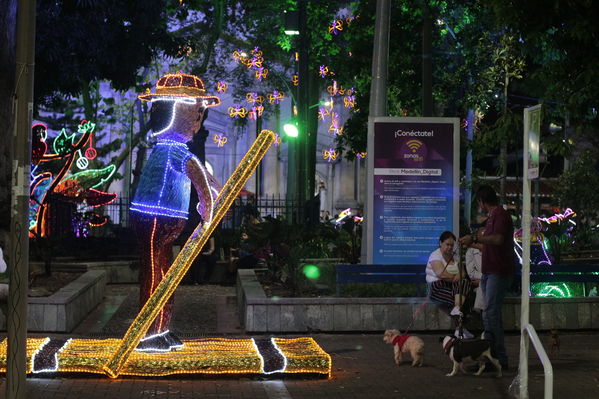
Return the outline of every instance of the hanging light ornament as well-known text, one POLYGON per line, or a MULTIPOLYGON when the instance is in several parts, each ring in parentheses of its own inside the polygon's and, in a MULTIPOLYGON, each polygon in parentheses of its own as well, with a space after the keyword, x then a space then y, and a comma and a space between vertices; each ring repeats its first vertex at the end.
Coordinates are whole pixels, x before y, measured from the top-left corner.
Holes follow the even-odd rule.
POLYGON ((246 108, 242 107, 239 105, 235 105, 234 107, 230 107, 228 108, 229 116, 232 118, 245 118, 248 112, 246 108))
POLYGON ((265 108, 261 105, 257 105, 251 108, 253 109, 248 113, 248 118, 256 120, 257 118, 262 116, 264 109, 265 108))
POLYGON ((284 92, 275 90, 272 94, 268 94, 267 98, 268 98, 269 103, 273 103, 278 104, 282 101, 284 100, 284 92))
POLYGON ((328 33, 330 34, 334 34, 336 35, 343 30, 343 20, 333 20, 331 24, 328 28, 328 33))
POLYGON ((335 161, 336 160, 338 155, 337 151, 332 148, 327 149, 323 150, 323 159, 327 160, 329 162, 335 161))
POLYGON ((329 72, 329 68, 327 66, 323 65, 322 64, 319 68, 319 75, 323 78, 325 78, 329 72))
POLYGON ((294 86, 298 86, 299 84, 299 76, 298 74, 294 74, 292 80, 292 82, 294 86))
POLYGON ((223 81, 218 81, 217 84, 217 92, 220 93, 226 93, 228 87, 228 83, 227 83, 223 81))
POLYGON ((326 117, 330 116, 330 110, 324 107, 319 107, 318 115, 318 119, 324 121, 326 117))
POLYGON ((254 103, 258 104, 262 104, 264 99, 264 97, 259 95, 258 94, 254 92, 251 92, 246 94, 246 101, 251 104, 255 104, 254 103))
POLYGON ((267 68, 261 67, 257 69, 255 73, 255 77, 258 81, 262 81, 262 79, 266 78, 269 72, 269 71, 267 68))
POLYGON ((355 106, 355 96, 345 96, 344 99, 344 106, 347 108, 354 108, 355 106))
POLYGON ((213 140, 217 145, 218 147, 222 147, 225 145, 228 140, 228 138, 223 134, 215 134, 213 138, 213 140))

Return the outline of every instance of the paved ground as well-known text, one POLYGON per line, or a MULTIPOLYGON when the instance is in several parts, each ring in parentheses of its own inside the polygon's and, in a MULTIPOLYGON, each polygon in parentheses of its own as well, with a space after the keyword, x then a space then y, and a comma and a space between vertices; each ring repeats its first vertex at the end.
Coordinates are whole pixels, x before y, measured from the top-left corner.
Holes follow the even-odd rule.
MULTIPOLYGON (((518 388, 516 364, 520 337, 512 334, 506 338, 512 368, 501 378, 495 378, 493 373, 487 373, 480 377, 461 375, 451 378, 444 376, 452 368, 449 359, 444 355, 438 342, 440 334, 420 334, 426 345, 425 367, 412 369, 408 364, 398 367, 393 363, 392 347, 382 342, 382 334, 317 334, 312 336, 333 358, 333 375, 331 379, 322 379, 290 376, 269 378, 254 376, 223 376, 219 377, 181 376, 162 378, 120 378, 115 380, 95 375, 60 375, 53 378, 29 378, 27 399, 100 398, 120 399, 125 398, 267 398, 271 399, 368 398, 511 398, 510 393, 518 388)), ((187 337, 192 337, 191 325, 202 325, 199 336, 216 336, 243 337, 236 319, 232 287, 199 287, 187 286, 178 293, 175 313, 181 308, 182 315, 174 316, 175 328, 187 337)), ((561 333, 561 350, 553 359, 555 380, 554 398, 599 397, 599 355, 596 332, 561 333)), ((116 286, 111 288, 105 304, 98 308, 75 332, 76 336, 103 336, 116 334, 127 326, 119 326, 123 321, 130 319, 135 307, 129 303, 137 289, 132 286, 116 286)), ((543 398, 543 375, 542 368, 532 348, 529 386, 530 398, 543 398)), ((5 381, 0 379, 0 398, 4 397, 5 381)), ((544 343, 548 342, 548 335, 542 332, 541 337, 544 343)))

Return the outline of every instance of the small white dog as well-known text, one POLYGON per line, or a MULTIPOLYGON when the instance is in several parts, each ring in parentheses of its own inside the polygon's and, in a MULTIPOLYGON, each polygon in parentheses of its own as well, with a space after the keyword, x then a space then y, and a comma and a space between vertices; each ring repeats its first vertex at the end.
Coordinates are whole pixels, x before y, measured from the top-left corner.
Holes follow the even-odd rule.
POLYGON ((443 350, 453 362, 453 371, 445 375, 449 377, 456 375, 459 368, 462 372, 467 373, 464 368, 463 361, 475 361, 479 363, 479 370, 474 374, 478 376, 485 370, 485 357, 497 368, 497 377, 502 377, 502 368, 498 360, 491 353, 492 341, 481 339, 470 339, 464 340, 451 336, 446 336, 441 338, 443 345, 443 350))
POLYGON ((383 341, 394 346, 394 358, 397 365, 402 364, 402 353, 410 353, 412 360, 412 367, 417 366, 422 366, 424 361, 424 342, 418 336, 403 335, 402 336, 398 330, 386 330, 384 334, 383 341))

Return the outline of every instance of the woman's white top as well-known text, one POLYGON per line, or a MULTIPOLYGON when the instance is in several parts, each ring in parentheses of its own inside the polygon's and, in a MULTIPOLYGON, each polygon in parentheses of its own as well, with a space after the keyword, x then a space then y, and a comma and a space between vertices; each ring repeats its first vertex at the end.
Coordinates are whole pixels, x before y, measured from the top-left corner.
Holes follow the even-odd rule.
MULTIPOLYGON (((436 274, 432 266, 432 262, 437 261, 441 262, 445 266, 447 263, 443 257, 440 247, 434 251, 430 254, 426 268, 426 282, 430 283, 441 280, 436 274)), ((451 274, 458 274, 457 255, 454 255, 453 261, 446 267, 445 271, 451 274)))

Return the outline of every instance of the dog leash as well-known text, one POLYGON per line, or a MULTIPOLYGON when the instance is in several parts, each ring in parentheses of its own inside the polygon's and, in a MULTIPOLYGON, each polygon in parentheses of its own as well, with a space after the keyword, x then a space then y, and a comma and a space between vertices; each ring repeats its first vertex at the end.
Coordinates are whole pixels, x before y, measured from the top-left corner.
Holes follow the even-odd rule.
POLYGON ((427 295, 425 302, 422 303, 416 310, 413 315, 412 320, 405 332, 401 335, 407 335, 407 334, 411 329, 412 328, 416 318, 423 310, 426 304, 427 305, 430 301, 430 297, 431 296, 427 295))

